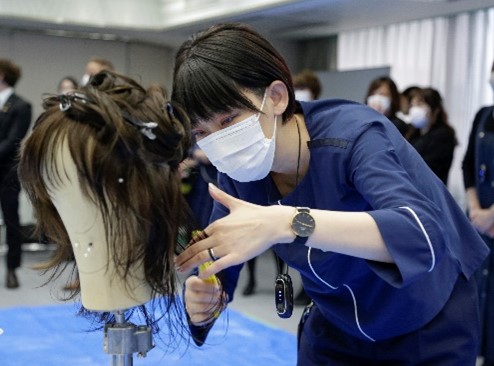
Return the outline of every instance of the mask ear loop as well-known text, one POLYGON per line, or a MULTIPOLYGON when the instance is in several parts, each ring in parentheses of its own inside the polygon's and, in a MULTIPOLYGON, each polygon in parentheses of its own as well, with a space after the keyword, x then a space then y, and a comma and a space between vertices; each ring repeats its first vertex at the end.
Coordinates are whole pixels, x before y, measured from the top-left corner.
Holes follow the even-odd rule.
MULTIPOLYGON (((262 102, 258 113, 256 117, 257 118, 259 118, 265 103, 268 91, 268 89, 266 89, 264 94, 262 102)), ((275 115, 274 118, 274 127, 273 134, 270 139, 270 140, 274 138, 276 133, 277 127, 277 115, 275 115)))
POLYGON ((257 114, 257 118, 259 117, 262 112, 266 99, 268 90, 267 88, 264 93, 264 94, 261 105, 259 109, 259 112, 257 114))

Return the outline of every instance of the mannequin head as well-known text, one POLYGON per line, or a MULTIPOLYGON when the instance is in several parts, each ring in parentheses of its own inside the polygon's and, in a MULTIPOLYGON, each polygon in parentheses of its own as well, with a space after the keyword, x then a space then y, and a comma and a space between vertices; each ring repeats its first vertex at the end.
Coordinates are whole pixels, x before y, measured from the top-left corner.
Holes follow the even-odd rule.
POLYGON ((164 294, 174 299, 176 282, 173 260, 179 227, 184 227, 185 209, 180 191, 179 163, 185 156, 190 145, 189 123, 182 111, 168 103, 162 94, 152 94, 130 79, 110 71, 103 71, 95 76, 87 86, 69 94, 47 97, 44 103, 45 112, 38 118, 31 134, 23 144, 19 166, 19 177, 34 207, 38 232, 58 246, 52 259, 45 267, 59 273, 67 258, 74 254, 79 277, 82 303, 86 309, 98 311, 115 311, 139 305, 164 294))

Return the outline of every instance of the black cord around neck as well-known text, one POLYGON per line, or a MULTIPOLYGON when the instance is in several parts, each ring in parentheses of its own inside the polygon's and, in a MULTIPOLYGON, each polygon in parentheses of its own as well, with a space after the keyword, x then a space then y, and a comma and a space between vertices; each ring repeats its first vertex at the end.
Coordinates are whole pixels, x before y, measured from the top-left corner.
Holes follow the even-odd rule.
MULTIPOLYGON (((299 175, 301 156, 301 138, 300 127, 298 122, 298 118, 294 115, 295 119, 298 133, 298 147, 297 166, 296 171, 295 190, 298 185, 299 181, 299 175)), ((281 272, 281 273, 288 274, 289 268, 289 266, 283 260, 282 265, 280 269, 280 260, 278 256, 276 254, 276 259, 278 266, 278 267, 281 272)))
POLYGON ((295 119, 298 133, 298 151, 297 166, 296 173, 295 190, 298 185, 299 181, 299 172, 301 156, 301 136, 300 129, 298 121, 298 119, 295 115, 295 119))

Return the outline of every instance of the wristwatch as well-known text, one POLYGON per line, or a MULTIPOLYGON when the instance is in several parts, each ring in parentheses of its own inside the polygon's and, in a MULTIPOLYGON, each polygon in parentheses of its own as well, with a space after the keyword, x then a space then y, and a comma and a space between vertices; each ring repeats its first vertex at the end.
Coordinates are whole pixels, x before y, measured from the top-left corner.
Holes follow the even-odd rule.
POLYGON ((296 236, 295 240, 291 243, 298 244, 305 244, 307 241, 309 236, 314 232, 315 226, 315 221, 313 217, 310 213, 310 209, 307 207, 296 207, 296 211, 292 219, 291 224, 291 228, 296 236))

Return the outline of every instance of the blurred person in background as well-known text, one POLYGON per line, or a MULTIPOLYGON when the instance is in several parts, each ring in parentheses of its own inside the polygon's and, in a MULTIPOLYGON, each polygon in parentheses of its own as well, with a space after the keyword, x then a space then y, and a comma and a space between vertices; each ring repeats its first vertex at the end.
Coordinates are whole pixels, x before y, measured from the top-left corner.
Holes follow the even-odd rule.
POLYGON ((415 96, 412 98, 409 113, 410 122, 411 126, 406 135, 407 140, 413 145, 431 169, 446 186, 453 158, 454 152, 457 142, 455 131, 448 121, 448 116, 443 105, 442 97, 438 91, 432 88, 424 88, 415 92, 415 96))
POLYGON ((419 86, 413 85, 412 85, 403 90, 400 94, 400 109, 397 113, 397 116, 403 120, 408 123, 410 123, 409 116, 408 117, 410 106, 411 106, 411 102, 414 96, 419 92, 421 88, 419 86))
POLYGON ((31 124, 32 112, 31 104, 16 94, 14 89, 21 76, 21 68, 11 60, 5 59, 0 59, 0 202, 4 223, 6 227, 6 238, 8 247, 6 287, 11 290, 20 286, 16 271, 21 264, 22 248, 22 238, 19 219, 19 196, 21 188, 17 173, 17 154, 22 140, 26 135, 31 124))
POLYGON ((85 72, 80 82, 81 86, 85 86, 89 82, 90 78, 101 71, 106 70, 113 71, 115 70, 114 66, 112 62, 106 59, 96 56, 92 56, 89 60, 85 66, 85 72))
POLYGON ((320 81, 318 77, 315 72, 309 69, 306 69, 295 75, 294 74, 293 82, 295 95, 295 99, 301 101, 310 101, 319 99, 320 94, 322 89, 320 81))
POLYGON ((389 76, 383 76, 373 80, 369 85, 365 99, 366 104, 388 118, 397 128, 404 137, 408 129, 408 124, 398 117, 397 114, 400 109, 400 95, 394 81, 389 76))
POLYGON ((75 90, 78 88, 78 84, 76 80, 71 76, 66 76, 60 80, 57 88, 58 94, 67 94, 67 93, 75 90))

